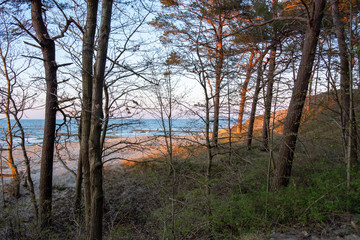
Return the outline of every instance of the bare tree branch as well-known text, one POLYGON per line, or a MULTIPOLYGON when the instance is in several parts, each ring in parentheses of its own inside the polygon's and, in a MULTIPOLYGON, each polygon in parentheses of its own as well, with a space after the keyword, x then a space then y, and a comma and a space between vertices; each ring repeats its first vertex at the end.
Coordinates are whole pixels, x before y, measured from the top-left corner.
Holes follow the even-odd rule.
POLYGON ((34 35, 27 29, 26 28, 21 22, 21 21, 14 16, 13 17, 17 22, 19 27, 25 31, 29 36, 33 38, 36 42, 40 44, 40 42, 36 36, 34 35))
POLYGON ((74 64, 72 63, 66 63, 62 64, 56 66, 59 67, 57 68, 62 67, 68 66, 74 64))
POLYGON ((34 44, 30 43, 26 41, 24 41, 24 43, 31 46, 36 48, 41 49, 41 47, 34 44))
POLYGON ((46 61, 42 58, 33 56, 21 55, 21 56, 25 57, 39 60, 44 61, 46 61))
POLYGON ((53 36, 53 40, 56 40, 60 38, 64 37, 64 35, 68 29, 71 23, 74 22, 76 22, 71 18, 66 20, 66 24, 64 28, 59 35, 58 35, 54 37, 53 36))

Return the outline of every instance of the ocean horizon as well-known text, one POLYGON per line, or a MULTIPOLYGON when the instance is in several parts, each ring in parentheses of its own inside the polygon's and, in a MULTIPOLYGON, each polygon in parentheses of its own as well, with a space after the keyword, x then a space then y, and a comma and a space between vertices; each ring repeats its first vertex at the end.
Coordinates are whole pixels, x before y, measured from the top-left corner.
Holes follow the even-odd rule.
MULTIPOLYGON (((151 136, 162 135, 164 134, 164 130, 161 119, 110 119, 107 134, 108 137, 122 137, 151 136)), ((173 135, 179 135, 200 134, 205 132, 205 123, 200 119, 194 119, 189 118, 185 119, 172 119, 172 129, 173 135)), ((26 136, 26 145, 42 144, 44 125, 44 119, 22 119, 21 123, 24 129, 26 136)), ((76 120, 72 120, 61 126, 63 119, 57 119, 57 129, 58 141, 63 141, 65 138, 71 141, 78 141, 78 124, 76 120)), ((0 144, 0 148, 6 146, 7 144, 5 140, 5 132, 7 128, 6 121, 5 119, 0 119, 0 144)), ((20 132, 17 126, 14 130, 14 146, 18 145, 20 142, 20 132)), ((224 129, 228 128, 229 120, 227 119, 220 119, 219 123, 220 129, 224 129)), ((233 125, 238 121, 235 119, 231 119, 229 124, 233 125)), ((165 122, 166 129, 168 132, 168 122, 166 119, 165 122)), ((15 122, 13 119, 12 124, 15 122)))

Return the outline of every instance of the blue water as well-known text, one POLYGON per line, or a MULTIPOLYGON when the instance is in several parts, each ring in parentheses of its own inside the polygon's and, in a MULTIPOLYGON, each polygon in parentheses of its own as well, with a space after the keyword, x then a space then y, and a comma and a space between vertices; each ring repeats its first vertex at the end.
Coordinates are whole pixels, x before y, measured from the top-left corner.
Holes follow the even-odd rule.
MULTIPOLYGON (((111 119, 109 122, 109 127, 107 131, 107 136, 120 137, 148 136, 155 135, 164 135, 162 124, 160 119, 111 119)), ((199 119, 172 119, 172 127, 173 135, 183 135, 205 132, 205 125, 203 121, 199 119)), ((30 145, 35 144, 41 144, 43 135, 44 125, 44 119, 25 119, 27 120, 20 120, 26 135, 26 144, 30 145)), ((78 125, 75 120, 73 120, 65 125, 60 126, 63 120, 57 120, 58 125, 57 130, 58 136, 57 140, 61 142, 64 138, 68 138, 72 141, 78 141, 77 136, 66 136, 69 135, 74 135, 78 134, 78 125)), ((0 119, 0 148, 6 146, 4 129, 6 132, 6 122, 4 119, 0 119)), ((14 142, 17 145, 20 141, 19 137, 20 133, 16 127, 13 132, 15 133, 14 142)), ((228 127, 228 120, 220 120, 220 129, 224 129, 228 127)), ((235 124, 236 120, 231 120, 231 125, 235 124)), ((166 128, 168 128, 167 120, 166 122, 166 128)))

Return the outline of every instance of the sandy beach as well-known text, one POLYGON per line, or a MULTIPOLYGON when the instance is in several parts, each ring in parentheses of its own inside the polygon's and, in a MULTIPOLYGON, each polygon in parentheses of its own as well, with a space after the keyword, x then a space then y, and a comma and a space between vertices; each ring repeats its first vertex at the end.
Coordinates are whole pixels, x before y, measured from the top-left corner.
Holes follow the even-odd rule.
MULTIPOLYGON (((154 158, 166 155, 166 142, 164 137, 160 136, 145 136, 141 137, 126 137, 116 138, 114 137, 106 138, 103 156, 104 168, 118 167, 130 165, 137 161, 150 161, 154 158)), ((67 142, 56 145, 53 168, 53 187, 75 187, 76 181, 76 176, 79 152, 79 142, 67 142)), ((30 159, 31 169, 31 175, 35 185, 35 191, 38 192, 38 188, 40 177, 40 169, 41 149, 41 145, 32 145, 26 147, 30 159)), ((172 144, 177 147, 197 143, 203 142, 203 137, 200 135, 183 135, 173 137, 172 144)), ((23 159, 23 154, 20 148, 16 148, 13 153, 16 165, 23 181, 26 174, 25 163, 23 159)), ((7 165, 3 163, 3 174, 11 173, 7 165)), ((8 177, 4 177, 3 180, 5 185, 12 180, 8 177)), ((7 152, 4 150, 1 154, 2 158, 7 157, 7 152)))

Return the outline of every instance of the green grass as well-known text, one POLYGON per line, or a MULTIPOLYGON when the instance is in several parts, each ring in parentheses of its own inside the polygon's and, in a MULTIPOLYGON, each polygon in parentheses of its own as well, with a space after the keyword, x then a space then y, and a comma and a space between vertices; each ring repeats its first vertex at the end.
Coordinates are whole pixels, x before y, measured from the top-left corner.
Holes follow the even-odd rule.
MULTIPOLYGON (((144 221, 141 227, 157 238, 170 238, 174 235, 179 239, 207 239, 211 237, 215 239, 235 239, 250 235, 263 234, 279 228, 283 229, 298 224, 305 226, 313 226, 325 224, 335 218, 346 215, 348 211, 352 213, 360 213, 360 173, 358 169, 353 170, 352 189, 348 192, 346 186, 346 171, 343 163, 324 160, 309 162, 308 158, 301 159, 301 154, 298 154, 295 164, 290 186, 275 192, 266 192, 268 154, 260 151, 246 151, 240 146, 239 151, 245 151, 247 158, 245 162, 243 153, 233 156, 231 165, 225 161, 227 155, 219 156, 214 160, 213 175, 211 183, 211 194, 208 198, 205 193, 205 186, 204 169, 197 158, 180 160, 176 164, 175 168, 176 172, 175 179, 168 174, 167 167, 162 164, 154 164, 139 172, 141 165, 137 166, 135 171, 128 170, 127 177, 134 178, 146 188, 156 192, 144 205, 151 205, 147 213, 143 215, 144 221), (210 201, 211 207, 211 215, 208 215, 206 206, 210 201), (172 221, 172 211, 174 222, 172 221)), ((125 224, 121 228, 125 235, 134 230, 125 224)))

